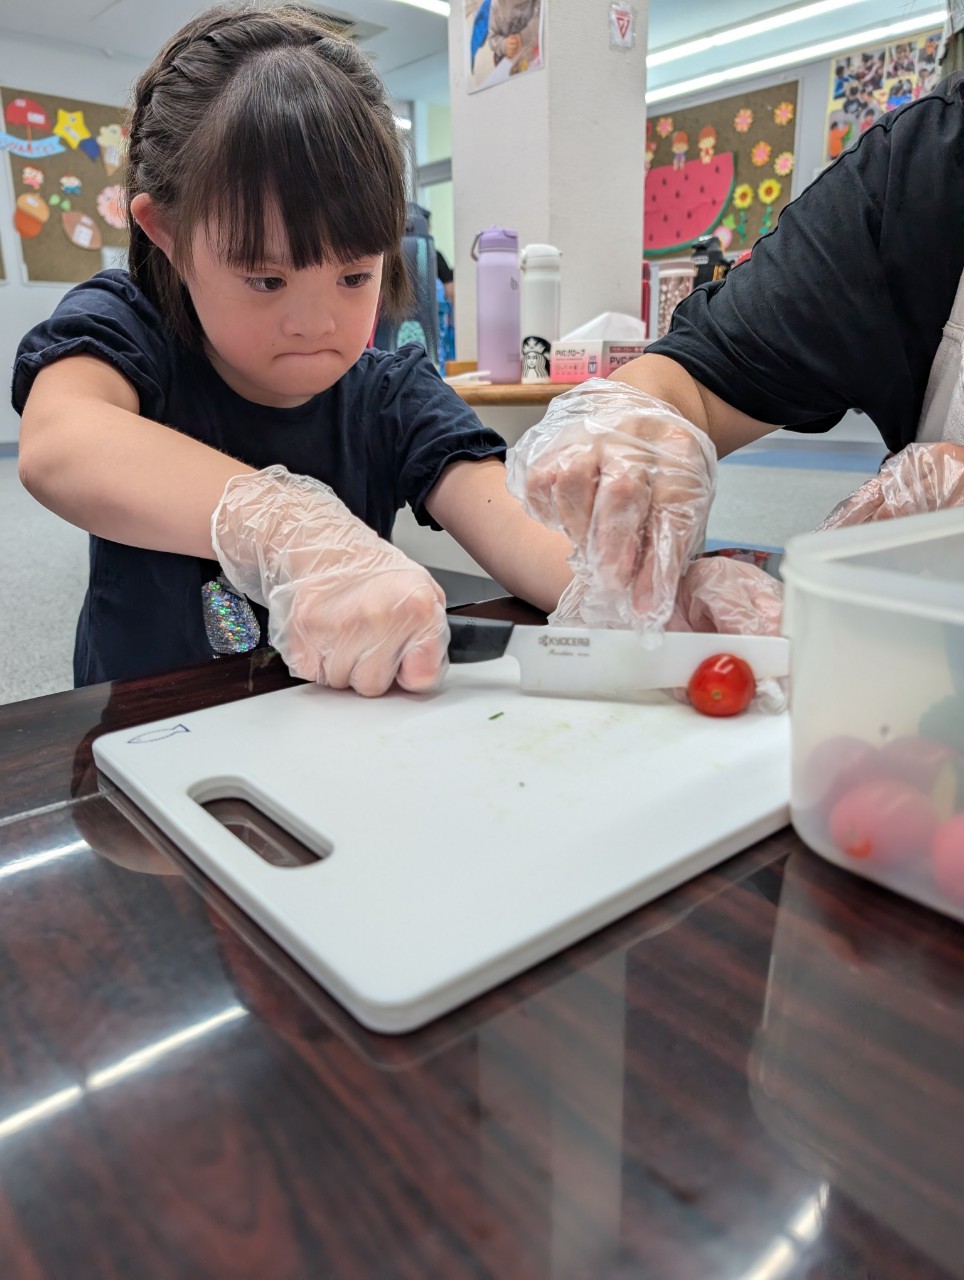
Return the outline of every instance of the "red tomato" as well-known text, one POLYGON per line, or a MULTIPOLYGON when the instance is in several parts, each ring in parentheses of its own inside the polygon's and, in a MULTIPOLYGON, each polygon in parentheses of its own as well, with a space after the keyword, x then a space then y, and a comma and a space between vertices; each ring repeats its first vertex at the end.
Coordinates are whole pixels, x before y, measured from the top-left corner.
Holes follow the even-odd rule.
POLYGON ((928 797, 916 788, 891 778, 859 784, 843 796, 834 807, 830 816, 830 831, 834 842, 841 851, 854 858, 871 860, 886 867, 912 863, 924 858, 930 849, 938 824, 938 819, 928 797))
POLYGON ((731 654, 722 653, 706 659, 699 665, 690 680, 687 689, 689 699, 694 708, 702 714, 719 717, 735 715, 745 710, 755 694, 756 682, 752 669, 745 661, 731 654))
POLYGON ((959 905, 964 904, 964 814, 958 813, 943 823, 936 832, 932 846, 932 862, 935 885, 949 900, 959 905))

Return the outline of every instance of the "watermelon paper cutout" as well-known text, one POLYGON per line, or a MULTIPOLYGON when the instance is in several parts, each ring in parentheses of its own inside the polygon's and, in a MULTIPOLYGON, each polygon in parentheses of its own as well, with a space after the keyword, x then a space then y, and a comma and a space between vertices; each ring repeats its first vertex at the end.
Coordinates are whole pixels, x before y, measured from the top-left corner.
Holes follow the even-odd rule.
POLYGON ((649 255, 667 254, 690 246, 701 236, 712 232, 721 221, 730 199, 734 183, 734 153, 719 153, 706 165, 698 158, 688 162, 680 169, 665 165, 651 168, 646 175, 644 209, 644 252, 649 255))

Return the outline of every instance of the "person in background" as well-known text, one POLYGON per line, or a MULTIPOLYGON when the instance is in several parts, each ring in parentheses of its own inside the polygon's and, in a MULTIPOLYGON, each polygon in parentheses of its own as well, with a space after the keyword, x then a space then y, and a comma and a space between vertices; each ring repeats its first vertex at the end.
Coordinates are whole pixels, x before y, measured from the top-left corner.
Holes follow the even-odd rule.
MULTIPOLYGON (((510 485, 535 516, 573 541, 576 574, 557 611, 559 621, 618 619, 644 633, 661 630, 673 613, 681 582, 700 543, 712 497, 715 459, 782 427, 813 434, 830 430, 849 409, 861 409, 875 423, 892 455, 876 475, 834 511, 824 525, 835 527, 964 504, 964 158, 964 75, 956 72, 932 93, 880 118, 783 211, 776 228, 757 242, 748 260, 690 295, 675 311, 670 332, 617 372, 555 399, 544 418, 510 453, 510 485)), ((750 574, 720 587, 734 597, 750 589, 750 574)))
POLYGON ((374 696, 396 682, 410 691, 434 687, 445 667, 448 632, 443 593, 424 568, 403 556, 389 541, 397 509, 410 502, 419 521, 445 527, 503 587, 543 609, 551 609, 570 578, 568 540, 529 518, 505 489, 503 444, 441 380, 419 346, 388 353, 365 349, 379 304, 404 312, 407 288, 399 247, 406 220, 403 156, 383 86, 353 43, 334 34, 316 10, 285 4, 209 7, 170 40, 136 84, 129 148, 130 271, 104 271, 68 293, 50 317, 23 338, 14 368, 13 402, 22 415, 19 469, 24 486, 45 505, 91 534, 90 579, 78 626, 74 666, 77 685, 148 674, 252 648, 268 638, 297 676, 374 696))

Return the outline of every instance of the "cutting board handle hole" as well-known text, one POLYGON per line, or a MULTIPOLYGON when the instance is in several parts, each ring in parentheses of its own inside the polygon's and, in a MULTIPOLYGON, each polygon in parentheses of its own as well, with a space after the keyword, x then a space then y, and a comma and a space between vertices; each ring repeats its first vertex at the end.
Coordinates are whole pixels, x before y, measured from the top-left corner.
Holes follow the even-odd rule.
POLYGON ((222 797, 203 802, 201 806, 249 849, 273 866, 291 868, 316 864, 329 854, 331 850, 315 853, 250 801, 241 797, 222 797))

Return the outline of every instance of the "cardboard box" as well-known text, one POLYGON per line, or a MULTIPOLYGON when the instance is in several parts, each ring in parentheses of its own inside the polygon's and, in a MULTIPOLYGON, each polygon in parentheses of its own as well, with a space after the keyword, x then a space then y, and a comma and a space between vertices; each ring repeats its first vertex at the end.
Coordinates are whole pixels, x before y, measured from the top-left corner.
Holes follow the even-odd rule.
POLYGON ((643 354, 647 344, 645 340, 633 341, 614 341, 603 339, 562 339, 551 344, 550 365, 552 382, 575 383, 594 376, 607 377, 616 369, 643 354))

